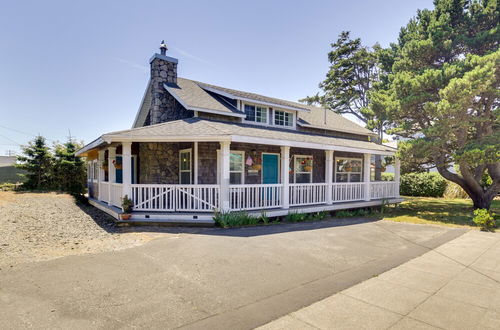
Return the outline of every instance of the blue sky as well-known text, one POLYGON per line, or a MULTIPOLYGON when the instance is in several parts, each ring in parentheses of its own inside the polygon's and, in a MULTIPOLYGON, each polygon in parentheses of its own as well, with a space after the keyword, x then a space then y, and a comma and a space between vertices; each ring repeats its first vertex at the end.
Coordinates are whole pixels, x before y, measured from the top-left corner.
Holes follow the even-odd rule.
POLYGON ((223 86, 291 100, 296 100, 315 93, 328 68, 326 53, 341 31, 349 29, 354 37, 360 37, 365 45, 372 45, 378 41, 383 47, 396 40, 400 28, 420 9, 432 7, 432 0, 406 1, 397 0, 361 1, 168 1, 3 1, 0 5, 0 156, 10 149, 19 150, 17 143, 24 144, 36 134, 41 134, 50 140, 65 141, 70 131, 73 137, 89 142, 105 132, 130 128, 148 80, 148 60, 157 49, 160 42, 164 38, 169 47, 168 55, 179 59, 179 76, 223 86))

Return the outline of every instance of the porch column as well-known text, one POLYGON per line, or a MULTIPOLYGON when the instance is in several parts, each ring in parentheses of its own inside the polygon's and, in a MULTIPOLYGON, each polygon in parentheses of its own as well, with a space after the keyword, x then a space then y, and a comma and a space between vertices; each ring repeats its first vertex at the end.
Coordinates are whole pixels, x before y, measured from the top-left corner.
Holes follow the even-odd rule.
POLYGON ((394 177, 396 188, 396 197, 400 197, 400 162, 399 158, 395 157, 395 166, 394 164, 395 169, 395 173, 394 177))
POLYGON ((230 141, 224 141, 220 142, 221 148, 221 158, 220 171, 221 169, 220 178, 220 195, 221 209, 224 213, 230 210, 230 193, 229 189, 230 177, 230 141))
POLYGON ((198 184, 198 141, 194 142, 194 146, 193 150, 194 156, 194 184, 198 184))
POLYGON ((116 170, 114 164, 114 163, 116 159, 116 147, 108 147, 108 176, 109 190, 108 188, 109 193, 108 200, 108 204, 111 204, 112 196, 112 190, 111 183, 115 183, 116 181, 116 170))
POLYGON ((131 154, 131 148, 132 142, 123 142, 122 145, 122 173, 123 178, 122 191, 122 198, 126 195, 131 199, 132 198, 131 193, 131 186, 132 180, 131 169, 132 171, 131 164, 132 159, 131 154))
POLYGON ((281 146, 281 182, 283 186, 281 195, 282 201, 282 208, 287 209, 289 208, 289 172, 290 150, 290 146, 281 146))
POLYGON ((105 174, 103 168, 102 170, 103 163, 104 165, 105 150, 99 150, 98 153, 98 161, 97 166, 99 166, 98 185, 98 200, 104 200, 105 198, 106 197, 102 195, 101 186, 101 182, 103 182, 105 177, 105 174))
POLYGON ((370 195, 370 174, 371 158, 371 154, 364 154, 363 169, 363 173, 364 191, 365 201, 369 201, 371 200, 370 195))
POLYGON ((325 150, 325 181, 327 184, 326 199, 326 203, 329 204, 333 204, 332 192, 333 188, 333 150, 325 150))

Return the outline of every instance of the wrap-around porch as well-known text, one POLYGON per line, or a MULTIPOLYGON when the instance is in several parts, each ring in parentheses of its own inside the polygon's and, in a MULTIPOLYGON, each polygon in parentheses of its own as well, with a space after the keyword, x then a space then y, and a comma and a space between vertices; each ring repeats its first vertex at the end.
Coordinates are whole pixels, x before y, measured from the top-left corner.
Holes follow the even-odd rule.
POLYGON ((172 212, 179 214, 205 214, 217 211, 227 212, 231 211, 268 212, 279 210, 302 210, 299 208, 314 206, 328 210, 334 205, 340 210, 344 203, 349 209, 354 201, 358 205, 374 205, 374 201, 382 202, 399 200, 399 161, 393 158, 389 161, 384 160, 392 153, 378 151, 358 150, 325 146, 326 150, 297 147, 293 145, 267 145, 227 141, 153 142, 141 143, 126 141, 119 143, 113 143, 98 152, 97 158, 89 162, 89 196, 110 206, 121 208, 121 199, 127 195, 133 202, 133 214, 150 214, 172 212), (393 171, 393 181, 382 181, 383 167, 391 167, 393 171))

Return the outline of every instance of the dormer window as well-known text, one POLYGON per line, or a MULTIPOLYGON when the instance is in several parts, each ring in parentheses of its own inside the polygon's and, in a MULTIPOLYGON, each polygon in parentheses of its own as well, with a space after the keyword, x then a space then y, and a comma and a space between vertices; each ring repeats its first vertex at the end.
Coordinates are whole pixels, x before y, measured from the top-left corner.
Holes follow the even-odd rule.
POLYGON ((274 110, 274 125, 280 126, 293 127, 293 113, 284 111, 274 110))
POLYGON ((267 124, 268 112, 268 108, 259 106, 245 104, 244 107, 246 116, 245 120, 247 121, 259 123, 267 124))

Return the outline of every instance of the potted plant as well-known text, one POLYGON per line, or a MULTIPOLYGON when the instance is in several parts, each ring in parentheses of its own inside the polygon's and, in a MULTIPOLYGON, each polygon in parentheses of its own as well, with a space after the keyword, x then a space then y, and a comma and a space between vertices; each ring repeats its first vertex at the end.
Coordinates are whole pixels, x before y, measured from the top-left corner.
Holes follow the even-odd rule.
POLYGON ((133 202, 126 194, 122 199, 122 206, 123 212, 120 217, 121 217, 122 220, 128 220, 130 219, 132 210, 133 202))

